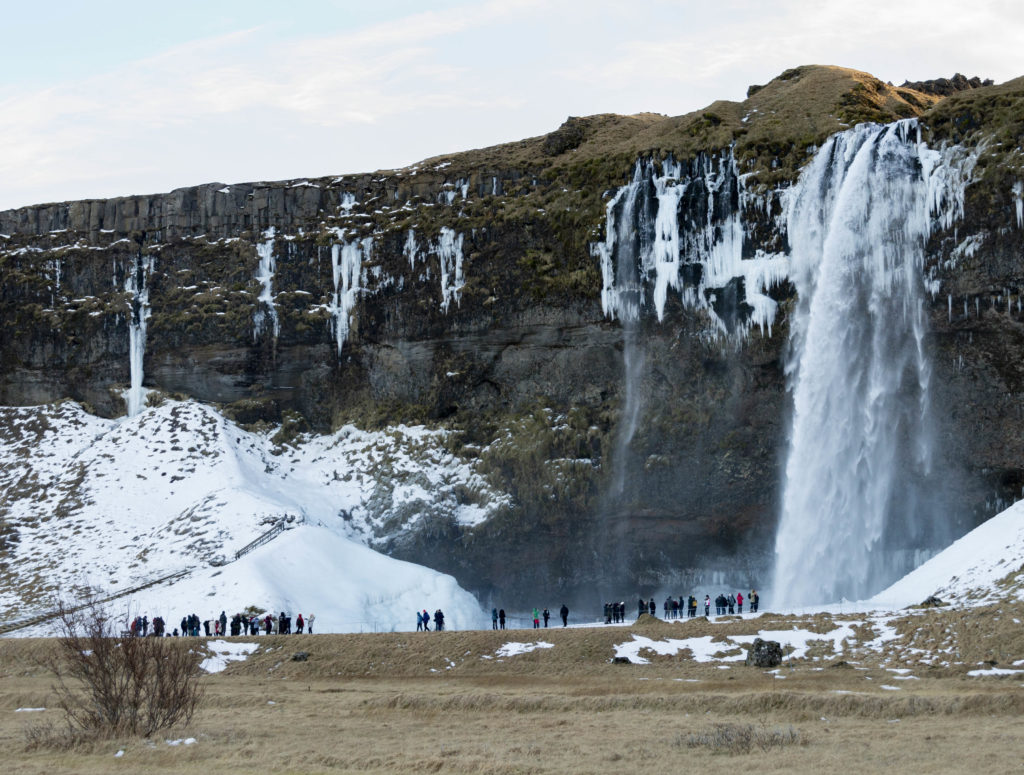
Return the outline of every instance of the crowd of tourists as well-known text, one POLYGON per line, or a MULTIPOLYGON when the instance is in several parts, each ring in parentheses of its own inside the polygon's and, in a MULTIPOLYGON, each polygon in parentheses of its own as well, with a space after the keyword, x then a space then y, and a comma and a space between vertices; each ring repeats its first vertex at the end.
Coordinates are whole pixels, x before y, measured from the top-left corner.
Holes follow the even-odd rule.
POLYGON ((293 624, 291 615, 283 611, 277 616, 267 613, 261 615, 237 613, 229 619, 224 610, 218 615, 204 620, 194 613, 181 617, 180 628, 175 628, 170 632, 166 632, 166 623, 162 617, 156 616, 150 621, 146 615, 137 616, 130 622, 129 635, 145 637, 150 634, 157 637, 168 636, 172 637, 187 636, 195 637, 228 636, 270 634, 312 634, 316 614, 305 615, 298 613, 293 624))
MULTIPOLYGON (((703 607, 703 616, 709 616, 713 602, 716 616, 742 614, 745 600, 743 594, 741 592, 734 594, 721 593, 712 601, 708 594, 701 602, 695 595, 681 596, 677 598, 670 596, 665 599, 662 606, 663 617, 667 620, 697 617, 699 608, 703 607)), ((605 602, 603 612, 604 620, 607 624, 624 622, 626 615, 626 602, 605 602)), ((638 598, 637 609, 637 616, 648 614, 656 617, 658 613, 657 603, 653 597, 648 600, 638 598)), ((749 613, 757 613, 759 604, 759 596, 756 590, 751 590, 747 602, 749 613)))

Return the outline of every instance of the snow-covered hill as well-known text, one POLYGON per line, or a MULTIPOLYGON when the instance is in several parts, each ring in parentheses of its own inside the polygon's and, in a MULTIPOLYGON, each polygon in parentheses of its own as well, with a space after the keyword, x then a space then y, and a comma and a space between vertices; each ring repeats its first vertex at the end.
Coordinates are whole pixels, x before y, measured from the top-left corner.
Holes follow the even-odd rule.
POLYGON ((959 605, 983 605, 1007 599, 1024 599, 1024 534, 1024 501, 1020 501, 982 524, 872 599, 880 607, 899 608, 919 604, 932 594, 943 601, 959 605))
POLYGON ((452 621, 468 624, 481 613, 474 600, 449 577, 377 554, 364 545, 413 527, 418 520, 440 518, 475 524, 508 501, 465 464, 445 451, 443 432, 403 427, 372 433, 346 427, 331 435, 302 437, 289 444, 275 443, 270 434, 248 433, 198 402, 166 402, 125 420, 95 418, 73 403, 0 410, 0 515, 6 548, 0 610, 5 620, 46 609, 53 596, 73 597, 89 586, 111 594, 180 571, 191 571, 185 579, 146 590, 137 599, 151 613, 192 610, 201 615, 253 605, 273 610, 316 612, 322 627, 338 630, 407 626, 416 608, 444 608, 452 621), (292 527, 264 546, 235 560, 236 552, 277 525, 292 527))

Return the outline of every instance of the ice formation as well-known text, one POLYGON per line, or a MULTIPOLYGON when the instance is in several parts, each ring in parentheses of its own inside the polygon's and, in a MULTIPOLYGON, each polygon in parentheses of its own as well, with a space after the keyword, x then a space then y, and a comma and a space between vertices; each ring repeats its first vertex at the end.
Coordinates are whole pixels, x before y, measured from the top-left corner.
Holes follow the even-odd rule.
POLYGON ((360 240, 333 244, 331 250, 333 276, 334 294, 329 310, 332 316, 338 356, 340 355, 350 330, 350 314, 355 305, 360 288, 360 278, 363 259, 372 252, 373 240, 371 236, 360 240))
POLYGON ((962 214, 963 192, 973 164, 955 150, 941 154, 921 144, 915 122, 907 120, 888 125, 862 125, 830 138, 803 172, 789 200, 787 230, 791 248, 791 279, 799 296, 791 324, 791 357, 786 366, 794 407, 780 521, 776 540, 775 597, 780 606, 865 598, 906 572, 906 554, 898 550, 944 540, 942 515, 929 508, 926 493, 942 480, 935 463, 929 404, 931 368, 926 354, 923 263, 925 243, 934 224, 947 228, 962 214))
POLYGON ((272 291, 272 282, 276 269, 276 261, 274 252, 275 228, 271 227, 264 232, 264 241, 258 244, 256 248, 259 262, 256 278, 262 286, 258 299, 258 304, 254 319, 254 340, 258 341, 259 336, 263 329, 266 316, 270 316, 273 335, 275 341, 279 335, 280 326, 272 291))
POLYGON ((716 156, 702 155, 686 165, 669 158, 659 163, 649 160, 637 161, 631 183, 617 190, 606 206, 606 240, 592 245, 592 253, 599 259, 602 272, 602 304, 606 315, 624 321, 637 320, 648 304, 662 321, 670 291, 678 293, 684 306, 705 309, 719 334, 744 336, 753 326, 770 333, 778 305, 766 293, 788 277, 787 257, 758 251, 746 259, 742 256, 747 235, 743 212, 750 209, 769 211, 776 193, 756 194, 747 191, 730 149, 716 156))
POLYGON ((127 395, 127 411, 129 418, 136 415, 144 408, 145 392, 142 386, 144 373, 144 360, 147 322, 151 314, 149 299, 148 279, 154 266, 154 258, 140 254, 135 260, 125 280, 125 289, 131 293, 129 327, 129 349, 130 385, 127 395))
POLYGON ((453 299, 458 304, 461 298, 461 291, 464 285, 463 264, 463 235, 447 227, 442 227, 434 251, 439 258, 440 266, 441 308, 446 314, 453 299))

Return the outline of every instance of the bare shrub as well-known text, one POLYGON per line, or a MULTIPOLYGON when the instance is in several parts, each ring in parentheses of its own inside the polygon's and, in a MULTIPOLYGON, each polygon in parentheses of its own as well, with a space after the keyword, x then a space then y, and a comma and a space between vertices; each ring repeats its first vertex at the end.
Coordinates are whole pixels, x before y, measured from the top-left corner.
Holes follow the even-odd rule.
POLYGON ((705 747, 717 752, 732 754, 745 754, 757 750, 765 752, 773 748, 780 748, 792 745, 807 745, 807 739, 797 730, 791 726, 786 729, 769 729, 764 723, 756 727, 751 724, 722 723, 702 732, 692 733, 684 738, 680 735, 676 743, 691 748, 705 747))
POLYGON ((65 747, 76 742, 129 735, 148 737, 159 730, 190 721, 203 695, 197 656, 182 643, 169 638, 130 636, 126 624, 109 615, 101 605, 91 603, 75 606, 60 603, 58 609, 58 636, 55 648, 44 653, 39 662, 57 677, 52 688, 65 717, 66 729, 36 728, 25 731, 29 746, 65 747))

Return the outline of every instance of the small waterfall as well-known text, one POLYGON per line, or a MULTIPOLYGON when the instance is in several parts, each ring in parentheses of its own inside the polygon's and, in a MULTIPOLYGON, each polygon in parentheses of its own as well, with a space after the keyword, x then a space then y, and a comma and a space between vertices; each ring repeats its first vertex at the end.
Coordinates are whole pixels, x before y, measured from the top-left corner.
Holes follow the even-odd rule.
POLYGON ((329 310, 332 317, 337 347, 337 355, 341 354, 343 345, 347 338, 350 330, 350 314, 354 307, 360 288, 360 278, 363 259, 371 254, 373 243, 372 236, 364 239, 340 244, 334 243, 331 248, 334 294, 329 310))
POLYGON ((257 308, 254 318, 254 341, 258 341, 263 329, 266 316, 270 315, 273 339, 278 339, 280 327, 272 290, 272 282, 276 269, 276 260, 274 252, 274 244, 276 231, 274 227, 270 227, 264 233, 264 241, 256 246, 259 263, 256 276, 262 287, 257 303, 257 308))
POLYGON ((794 405, 781 517, 776 540, 775 598, 781 606, 866 598, 909 570, 901 560, 908 550, 949 538, 938 492, 943 473, 937 470, 930 407, 931 367, 926 353, 923 260, 933 218, 947 228, 962 212, 964 186, 973 166, 928 149, 918 140, 915 122, 904 121, 884 126, 862 125, 829 139, 802 174, 788 204, 788 234, 791 246, 791 278, 799 295, 791 326, 791 350, 786 369, 794 405))
POLYGON ((130 418, 141 412, 145 402, 145 392, 143 385, 147 322, 151 314, 149 299, 148 280, 154 266, 154 259, 150 256, 144 256, 140 251, 125 281, 125 290, 131 294, 130 306, 129 335, 130 385, 127 396, 127 413, 130 418))
POLYGON ((643 286, 640 271, 650 232, 646 192, 647 183, 641 165, 637 164, 632 181, 618 191, 606 207, 606 239, 597 249, 604 279, 602 298, 605 314, 621 319, 623 330, 623 404, 610 461, 612 477, 609 494, 614 501, 623 498, 629 463, 629 448, 639 424, 641 403, 639 390, 645 359, 639 342, 637 329, 643 297, 643 286))
POLYGON ((1024 182, 1016 181, 1012 187, 1012 193, 1015 206, 1016 220, 1018 228, 1024 228, 1024 182))

